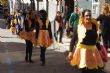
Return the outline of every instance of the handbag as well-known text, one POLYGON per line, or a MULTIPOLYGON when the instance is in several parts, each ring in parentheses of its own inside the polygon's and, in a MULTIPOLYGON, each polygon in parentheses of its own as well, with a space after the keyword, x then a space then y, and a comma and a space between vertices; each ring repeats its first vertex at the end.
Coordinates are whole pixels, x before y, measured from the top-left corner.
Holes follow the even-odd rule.
POLYGON ((104 45, 100 45, 100 49, 101 47, 100 52, 102 55, 102 59, 105 61, 103 62, 108 62, 108 54, 106 48, 105 49, 104 45))
POLYGON ((96 45, 99 51, 102 58, 104 62, 108 62, 108 54, 106 49, 105 46, 99 43, 96 45))

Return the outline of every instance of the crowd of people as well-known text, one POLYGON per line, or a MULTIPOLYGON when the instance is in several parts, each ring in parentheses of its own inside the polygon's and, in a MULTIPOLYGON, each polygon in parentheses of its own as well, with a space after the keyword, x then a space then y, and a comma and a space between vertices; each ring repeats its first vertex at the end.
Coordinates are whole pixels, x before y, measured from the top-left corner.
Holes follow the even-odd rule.
MULTIPOLYGON (((110 25, 110 15, 109 4, 103 4, 101 8, 102 12, 96 19, 92 18, 92 15, 91 10, 87 9, 86 9, 81 12, 79 10, 77 6, 74 6, 74 11, 69 17, 65 17, 69 14, 64 14, 64 16, 62 16, 62 14, 59 10, 57 13, 55 18, 55 22, 59 25, 59 27, 55 34, 55 38, 58 43, 58 33, 60 33, 59 42, 63 44, 63 39, 62 41, 64 30, 66 30, 67 37, 71 38, 70 45, 70 50, 68 56, 68 58, 70 65, 75 66, 77 66, 80 70, 81 68, 82 73, 89 73, 91 70, 96 69, 102 69, 104 66, 105 61, 103 60, 102 55, 103 55, 100 51, 99 47, 97 47, 97 43, 103 42, 103 46, 107 49, 105 50, 107 51, 110 46, 110 29, 109 31, 110 25)), ((12 34, 16 34, 21 38, 25 40, 26 44, 26 52, 25 61, 27 62, 34 63, 34 61, 32 59, 32 54, 33 44, 36 45, 40 46, 41 49, 40 54, 41 65, 44 66, 46 62, 45 58, 45 54, 46 50, 53 42, 53 38, 51 28, 51 22, 49 21, 47 12, 45 10, 41 10, 36 12, 31 10, 27 11, 19 11, 17 9, 15 13, 10 15, 8 14, 7 18, 5 17, 7 24, 6 22, 7 27, 11 29, 12 33, 12 34)), ((103 53, 107 53, 107 52, 105 52, 103 53)))

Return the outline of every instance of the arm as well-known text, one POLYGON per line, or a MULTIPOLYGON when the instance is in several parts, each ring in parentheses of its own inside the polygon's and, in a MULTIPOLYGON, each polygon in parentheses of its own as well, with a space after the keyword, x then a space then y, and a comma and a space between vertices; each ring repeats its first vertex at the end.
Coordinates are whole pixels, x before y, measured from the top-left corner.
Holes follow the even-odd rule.
POLYGON ((101 23, 102 17, 102 15, 100 15, 95 19, 99 22, 97 23, 101 23))
POLYGON ((77 28, 73 33, 73 35, 70 42, 70 47, 69 51, 72 52, 73 52, 74 46, 75 46, 78 39, 77 30, 77 28))
POLYGON ((26 32, 30 31, 29 28, 28 24, 28 20, 25 20, 24 23, 25 30, 26 32))
POLYGON ((75 30, 73 34, 73 36, 71 40, 70 45, 68 57, 69 60, 71 60, 73 55, 74 46, 76 45, 76 41, 78 40, 77 30, 75 30))
POLYGON ((49 25, 48 29, 50 38, 52 39, 52 32, 51 27, 51 23, 49 21, 49 25))
POLYGON ((39 23, 37 21, 35 26, 36 26, 35 30, 36 28, 36 38, 38 38, 39 28, 39 23))

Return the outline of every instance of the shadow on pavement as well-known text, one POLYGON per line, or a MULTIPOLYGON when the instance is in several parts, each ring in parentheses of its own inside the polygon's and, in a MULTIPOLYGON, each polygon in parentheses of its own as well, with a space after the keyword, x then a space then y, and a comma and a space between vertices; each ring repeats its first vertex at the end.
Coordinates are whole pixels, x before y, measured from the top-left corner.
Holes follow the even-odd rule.
MULTIPOLYGON (((64 52, 55 51, 54 49, 47 49, 46 56, 46 66, 42 67, 41 65, 40 67, 40 49, 38 47, 34 47, 33 50, 33 55, 32 59, 33 59, 35 63, 32 64, 24 61, 25 53, 25 44, 23 43, 12 42, 8 42, 4 43, 5 42, 0 42, 0 69, 1 73, 11 73, 9 72, 10 70, 14 72, 12 73, 81 73, 81 71, 75 67, 71 67, 67 61, 66 58, 68 52, 64 53, 64 52), (5 61, 7 60, 10 59, 10 62, 5 61)), ((97 70, 99 71, 95 71, 92 73, 110 73, 110 71, 102 70, 97 70)), ((110 70, 110 69, 106 69, 109 70, 110 70)))

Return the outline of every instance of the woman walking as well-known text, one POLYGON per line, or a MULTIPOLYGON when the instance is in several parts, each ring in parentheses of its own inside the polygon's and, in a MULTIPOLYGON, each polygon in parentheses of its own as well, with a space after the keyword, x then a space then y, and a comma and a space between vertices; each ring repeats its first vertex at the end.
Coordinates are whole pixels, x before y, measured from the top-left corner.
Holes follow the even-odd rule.
POLYGON ((51 24, 48 18, 47 12, 44 10, 40 10, 39 12, 41 16, 39 17, 38 18, 38 23, 36 23, 36 33, 37 45, 40 46, 41 51, 40 52, 40 59, 42 63, 41 62, 41 66, 44 66, 46 62, 45 59, 45 53, 47 48, 53 43, 52 34, 51 28, 51 24))
POLYGON ((91 73, 89 72, 95 69, 103 68, 104 65, 102 59, 98 50, 96 46, 96 45, 98 38, 98 34, 97 32, 99 28, 98 28, 99 26, 96 21, 96 20, 91 18, 91 11, 87 9, 82 12, 82 18, 81 16, 78 26, 78 28, 74 31, 73 36, 74 34, 74 41, 73 39, 74 43, 73 42, 74 47, 69 49, 71 50, 70 51, 68 56, 70 64, 73 66, 77 66, 80 70, 81 68, 82 73, 91 73))
MULTIPOLYGON (((32 50, 33 48, 32 37, 33 39, 32 35, 34 27, 32 27, 33 25, 31 21, 29 13, 26 13, 26 17, 24 21, 24 30, 23 31, 25 32, 24 36, 26 37, 24 37, 26 44, 26 52, 25 61, 27 62, 34 63, 34 61, 32 59, 32 50)), ((21 35, 22 35, 22 34, 21 33, 21 35)))
POLYGON ((109 8, 109 4, 106 3, 102 5, 101 10, 101 14, 98 16, 97 21, 99 21, 100 25, 101 34, 102 40, 103 43, 106 48, 107 52, 108 50, 108 49, 110 46, 110 16, 109 12, 110 12, 109 8))
POLYGON ((59 43, 62 43, 63 44, 62 40, 63 36, 64 25, 62 15, 60 11, 58 11, 55 18, 56 24, 58 24, 59 27, 55 34, 55 38, 57 42, 58 40, 58 32, 60 36, 59 37, 59 43))

